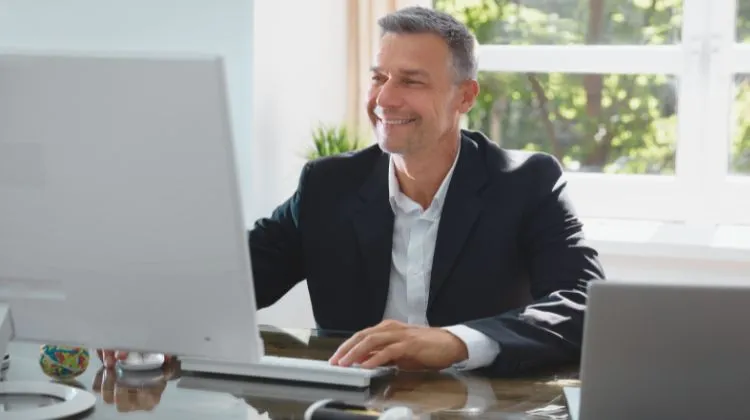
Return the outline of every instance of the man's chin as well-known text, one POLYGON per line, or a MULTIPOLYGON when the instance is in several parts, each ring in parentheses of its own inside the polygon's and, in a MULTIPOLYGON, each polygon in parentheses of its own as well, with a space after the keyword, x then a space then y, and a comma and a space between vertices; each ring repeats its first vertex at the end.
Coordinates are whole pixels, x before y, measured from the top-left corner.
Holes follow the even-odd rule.
POLYGON ((377 142, 381 150, 386 153, 393 154, 402 154, 405 149, 404 145, 400 142, 393 141, 392 139, 386 139, 378 138, 377 142))

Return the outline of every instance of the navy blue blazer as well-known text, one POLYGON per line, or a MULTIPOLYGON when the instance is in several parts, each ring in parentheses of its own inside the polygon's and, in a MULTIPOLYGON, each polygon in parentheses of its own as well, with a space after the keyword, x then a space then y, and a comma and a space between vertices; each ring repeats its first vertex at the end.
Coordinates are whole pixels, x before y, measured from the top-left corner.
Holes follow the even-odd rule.
MULTIPOLYGON (((448 190, 439 226, 428 298, 427 318, 431 326, 465 324, 498 341, 501 351, 488 370, 495 375, 518 374, 536 368, 579 362, 588 281, 605 278, 595 250, 585 244, 580 222, 568 198, 561 165, 548 154, 503 150, 479 132, 462 131, 461 150, 448 190)), ((388 155, 376 145, 354 153, 311 161, 303 169, 297 190, 267 218, 258 221, 248 235, 258 308, 271 306, 301 280, 307 280, 315 319, 320 328, 354 332, 382 322, 388 294, 394 217, 388 198, 388 155)))

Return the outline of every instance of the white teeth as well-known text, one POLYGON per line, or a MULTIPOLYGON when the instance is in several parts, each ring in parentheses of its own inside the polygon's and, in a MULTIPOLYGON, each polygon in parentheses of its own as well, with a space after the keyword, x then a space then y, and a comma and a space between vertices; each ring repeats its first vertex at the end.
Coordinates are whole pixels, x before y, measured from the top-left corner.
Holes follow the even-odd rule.
POLYGON ((406 124, 411 122, 415 120, 412 119, 404 119, 400 120, 381 120, 386 124, 391 125, 406 124))

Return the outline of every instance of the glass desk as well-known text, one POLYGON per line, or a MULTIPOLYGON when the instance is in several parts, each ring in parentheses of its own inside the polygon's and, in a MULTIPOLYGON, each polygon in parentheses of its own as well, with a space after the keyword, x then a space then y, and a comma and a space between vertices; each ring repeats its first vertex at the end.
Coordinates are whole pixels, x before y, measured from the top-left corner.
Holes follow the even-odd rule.
MULTIPOLYGON (((345 390, 264 382, 232 377, 198 375, 180 372, 179 361, 169 362, 162 371, 151 373, 137 373, 119 377, 115 371, 104 369, 92 348, 89 368, 72 383, 97 395, 97 404, 91 412, 79 417, 87 419, 117 419, 134 418, 174 420, 207 419, 301 419, 308 406, 318 400, 332 398, 381 410, 396 405, 410 406, 421 419, 453 419, 470 418, 556 420, 568 418, 562 387, 569 385, 578 385, 576 367, 520 378, 490 378, 474 374, 453 372, 402 372, 373 384, 369 390, 345 390)), ((263 326, 262 332, 267 354, 327 360, 348 335, 318 330, 281 329, 263 326)), ((38 363, 39 345, 13 342, 9 347, 12 362, 2 377, 12 380, 54 381, 43 373, 38 363)), ((37 399, 0 399, 0 413, 14 406, 52 403, 37 399)))

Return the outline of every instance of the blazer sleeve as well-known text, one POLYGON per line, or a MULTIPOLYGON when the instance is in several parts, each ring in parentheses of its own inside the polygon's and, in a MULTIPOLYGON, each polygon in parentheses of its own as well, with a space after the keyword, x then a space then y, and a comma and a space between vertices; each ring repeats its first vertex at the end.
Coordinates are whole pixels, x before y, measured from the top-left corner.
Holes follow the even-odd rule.
POLYGON ((301 211, 306 182, 312 163, 308 162, 303 168, 297 188, 293 195, 275 209, 269 217, 258 220, 248 234, 249 247, 257 305, 258 309, 265 308, 273 304, 282 297, 293 287, 306 277, 303 254, 301 226, 301 211))
POLYGON ((580 356, 588 283, 594 280, 603 280, 605 276, 596 251, 585 244, 582 225, 568 197, 562 169, 557 160, 548 155, 541 154, 534 157, 529 173, 535 176, 530 188, 534 191, 519 240, 527 269, 533 303, 493 317, 467 322, 467 326, 481 332, 499 344, 500 352, 493 362, 484 369, 493 374, 508 375, 565 363, 578 363, 580 356))

